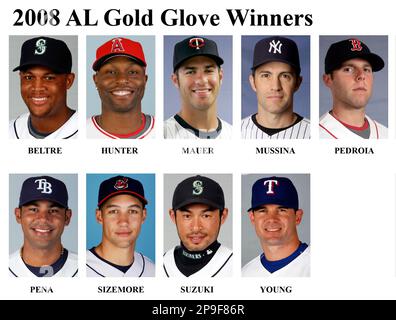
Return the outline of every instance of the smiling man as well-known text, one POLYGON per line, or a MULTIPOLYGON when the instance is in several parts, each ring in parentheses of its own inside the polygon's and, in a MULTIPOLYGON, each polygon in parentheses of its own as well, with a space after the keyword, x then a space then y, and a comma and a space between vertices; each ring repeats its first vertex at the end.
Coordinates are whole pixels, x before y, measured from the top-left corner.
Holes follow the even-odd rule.
POLYGON ((179 92, 181 103, 180 111, 175 115, 164 122, 164 137, 170 139, 216 139, 231 138, 232 134, 232 126, 217 116, 217 100, 223 77, 223 71, 221 67, 224 61, 219 55, 216 43, 212 40, 202 37, 193 36, 185 39, 177 43, 174 48, 172 82, 179 92))
POLYGON ((142 254, 135 251, 136 243, 147 214, 146 206, 148 202, 145 197, 143 186, 139 181, 125 176, 116 176, 102 182, 99 187, 98 202, 96 213, 96 219, 98 223, 102 225, 102 242, 97 246, 92 248, 87 251, 87 276, 94 277, 152 277, 155 273, 155 266, 151 260, 142 254))
POLYGON ((366 107, 372 94, 374 77, 373 73, 381 70, 384 66, 384 62, 381 57, 371 52, 369 48, 364 43, 357 39, 347 39, 332 44, 328 50, 325 59, 325 73, 323 76, 323 80, 326 86, 330 89, 333 100, 333 105, 330 111, 321 116, 320 121, 320 138, 338 139, 342 138, 353 139, 374 139, 387 138, 387 128, 373 119, 366 115, 366 107))
POLYGON ((77 255, 69 251, 62 246, 61 238, 65 227, 69 225, 71 219, 72 213, 68 206, 68 194, 65 184, 61 181, 49 176, 38 176, 29 178, 25 180, 22 186, 19 201, 19 206, 15 210, 16 221, 21 225, 24 237, 23 247, 10 256, 9 269, 10 275, 14 277, 72 277, 76 276, 78 270, 77 255))
POLYGON ((249 139, 306 139, 310 138, 310 121, 303 117, 293 111, 294 101, 294 95, 300 87, 302 80, 299 53, 297 45, 293 40, 283 37, 276 36, 263 39, 257 42, 254 49, 252 72, 249 78, 250 86, 257 96, 258 112, 242 120, 241 126, 242 138, 249 139))
POLYGON ((297 231, 297 226, 301 223, 303 215, 303 210, 299 208, 299 203, 297 190, 290 179, 283 177, 274 177, 258 179, 253 185, 252 189, 251 208, 248 210, 250 221, 254 228, 259 239, 263 252, 244 266, 242 270, 242 276, 251 277, 304 277, 310 275, 310 249, 307 244, 300 241, 297 231))
POLYGON ((23 43, 21 51, 20 64, 13 71, 19 71, 21 94, 22 98, 29 110, 30 111, 11 121, 9 125, 9 134, 10 138, 19 139, 61 139, 76 138, 78 130, 77 117, 77 112, 67 106, 67 91, 73 84, 75 76, 72 72, 72 54, 64 41, 47 37, 38 37, 27 40, 23 43))
POLYGON ((164 254, 164 272, 166 277, 204 277, 231 276, 232 272, 232 251, 217 241, 220 229, 228 217, 228 210, 225 206, 224 194, 222 188, 216 181, 204 176, 197 175, 186 179, 179 183, 174 192, 172 204, 172 209, 169 210, 169 214, 172 221, 176 226, 181 245, 176 246, 164 254))
POLYGON ((93 77, 101 102, 102 113, 91 117, 87 119, 87 138, 133 139, 154 138, 154 116, 142 113, 142 102, 148 78, 146 71, 147 64, 141 43, 129 39, 120 37, 111 39, 98 48, 96 52, 96 59, 92 67, 95 73, 93 77))

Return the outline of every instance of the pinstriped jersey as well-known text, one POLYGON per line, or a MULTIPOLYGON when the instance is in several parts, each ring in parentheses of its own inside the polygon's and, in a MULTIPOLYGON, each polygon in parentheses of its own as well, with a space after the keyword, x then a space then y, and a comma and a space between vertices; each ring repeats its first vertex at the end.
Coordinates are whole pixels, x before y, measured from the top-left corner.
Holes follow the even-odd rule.
POLYGON ((241 134, 242 138, 247 139, 310 139, 310 123, 309 119, 301 117, 300 115, 297 115, 297 120, 291 125, 285 128, 277 129, 272 129, 266 128, 262 126, 257 122, 256 117, 257 113, 243 119, 241 125, 241 134))

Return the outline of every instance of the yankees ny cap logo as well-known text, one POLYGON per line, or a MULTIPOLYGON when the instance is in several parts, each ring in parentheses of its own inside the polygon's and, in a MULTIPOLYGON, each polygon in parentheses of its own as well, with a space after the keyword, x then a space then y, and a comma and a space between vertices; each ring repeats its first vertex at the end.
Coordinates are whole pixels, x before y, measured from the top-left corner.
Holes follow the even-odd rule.
POLYGON ((277 53, 282 54, 281 47, 282 49, 282 43, 279 39, 277 42, 274 40, 273 39, 270 43, 270 47, 268 51, 270 53, 276 54, 277 53))
POLYGON ((268 190, 267 188, 266 194, 275 194, 274 187, 274 186, 278 185, 278 180, 268 180, 264 181, 264 186, 268 185, 268 190))
POLYGON ((202 194, 204 188, 203 187, 202 181, 198 180, 195 180, 193 183, 193 195, 198 195, 202 194))
POLYGON ((38 190, 42 191, 41 192, 41 193, 50 194, 52 193, 52 184, 45 179, 38 179, 34 181, 36 182, 34 183, 38 183, 37 191, 38 190))
POLYGON ((362 51, 361 41, 360 41, 356 39, 350 39, 351 44, 352 46, 351 51, 362 51))
POLYGON ((41 55, 45 53, 47 47, 46 44, 46 40, 44 39, 40 39, 38 40, 37 40, 35 49, 34 54, 37 55, 41 55))
POLYGON ((128 187, 128 180, 127 178, 123 178, 118 180, 117 180, 114 186, 115 189, 120 190, 127 189, 128 187))
POLYGON ((125 50, 122 44, 122 39, 120 38, 116 38, 112 40, 112 45, 111 52, 124 52, 125 50))
POLYGON ((192 48, 196 48, 194 49, 198 50, 202 47, 205 46, 205 42, 203 38, 193 38, 189 40, 189 44, 188 45, 192 48))

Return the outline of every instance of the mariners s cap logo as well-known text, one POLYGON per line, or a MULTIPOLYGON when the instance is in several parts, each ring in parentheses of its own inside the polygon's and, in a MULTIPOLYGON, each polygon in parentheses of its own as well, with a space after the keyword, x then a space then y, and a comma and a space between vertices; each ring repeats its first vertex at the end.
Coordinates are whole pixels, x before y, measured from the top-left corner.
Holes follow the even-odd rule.
POLYGON ((204 188, 203 187, 202 181, 198 180, 195 180, 193 183, 193 190, 192 194, 194 195, 198 195, 202 194, 204 188))
POLYGON ((118 180, 117 180, 114 186, 115 189, 120 190, 127 189, 128 187, 128 180, 127 178, 123 178, 118 180))
POLYGON ((196 37, 198 38, 193 38, 189 40, 189 44, 188 45, 192 48, 199 50, 200 48, 205 46, 205 40, 202 38, 200 38, 196 37))
POLYGON ((122 43, 122 39, 120 38, 116 38, 112 40, 112 45, 111 52, 124 52, 125 50, 122 43))
POLYGON ((48 194, 52 194, 52 184, 45 179, 38 179, 33 182, 38 183, 37 190, 41 191, 41 193, 48 194))
POLYGON ((268 52, 270 53, 277 54, 277 53, 282 54, 281 48, 282 50, 283 43, 279 40, 277 41, 273 40, 269 43, 270 45, 268 52))
POLYGON ((352 51, 362 51, 361 41, 360 41, 356 39, 350 39, 351 45, 352 45, 351 50, 352 51))
POLYGON ((47 47, 45 39, 40 39, 38 40, 37 40, 35 49, 34 54, 37 55, 41 55, 45 53, 47 47))

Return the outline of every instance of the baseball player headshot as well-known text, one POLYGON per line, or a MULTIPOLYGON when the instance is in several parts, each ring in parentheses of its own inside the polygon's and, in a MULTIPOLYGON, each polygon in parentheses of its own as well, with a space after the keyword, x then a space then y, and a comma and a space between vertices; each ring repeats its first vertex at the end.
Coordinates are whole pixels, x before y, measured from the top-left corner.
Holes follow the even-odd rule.
POLYGON ((320 137, 332 139, 376 139, 387 138, 387 130, 386 126, 387 120, 387 73, 384 60, 379 53, 387 59, 387 37, 341 38, 331 37, 321 38, 321 47, 328 48, 324 61, 323 85, 329 89, 332 98, 325 102, 321 94, 321 105, 327 109, 321 110, 320 127, 320 137), (374 74, 378 71, 378 79, 374 80, 374 74), (374 49, 377 54, 370 50, 369 46, 374 49), (334 38, 338 40, 330 43, 334 38), (374 89, 374 82, 378 83, 374 89), (369 44, 362 42, 367 40, 369 44), (385 125, 381 124, 382 120, 385 125))
MULTIPOLYGON (((9 259, 9 275, 12 277, 75 277, 78 272, 78 263, 77 254, 70 251, 62 244, 62 237, 65 230, 71 222, 72 214, 72 210, 69 205, 69 197, 67 188, 64 182, 51 176, 39 176, 29 177, 23 181, 19 198, 18 205, 14 210, 14 215, 16 222, 22 230, 23 236, 23 243, 17 250, 13 249, 9 259)), ((12 223, 10 221, 10 244, 16 244, 14 238, 17 233, 15 227, 11 227, 12 223)), ((75 232, 73 237, 77 238, 75 232)))
MULTIPOLYGON (((136 244, 142 228, 148 214, 146 206, 149 203, 145 196, 143 185, 140 181, 127 176, 118 175, 107 179, 100 183, 95 213, 96 221, 102 228, 101 242, 87 250, 87 276, 92 277, 153 277, 155 274, 155 265, 150 259, 141 253, 136 251, 136 244)), ((151 238, 151 242, 155 242, 155 239, 151 238)), ((89 216, 94 212, 88 212, 89 216)))
MULTIPOLYGON (((250 222, 254 229, 260 244, 260 254, 247 263, 243 261, 242 276, 247 277, 305 277, 310 276, 310 248, 307 243, 301 241, 297 228, 302 223, 304 212, 301 206, 297 189, 291 179, 287 177, 273 176, 258 179, 254 182, 252 188, 250 207, 247 211, 250 222)), ((249 254, 253 253, 252 246, 245 240, 244 250, 249 251, 249 254)), ((306 175, 298 178, 299 182, 309 179, 306 175)), ((304 185, 302 189, 306 192, 308 186, 304 185)), ((249 231, 242 235, 242 239, 246 240, 245 236, 249 231)), ((251 227, 250 228, 250 234, 252 234, 251 227)))
MULTIPOLYGON (((173 50, 173 68, 171 79, 179 94, 180 108, 175 110, 173 106, 174 114, 169 115, 170 106, 167 105, 174 105, 175 99, 165 98, 165 115, 171 116, 164 122, 164 137, 170 139, 216 139, 231 138, 232 134, 232 128, 230 124, 218 116, 219 110, 218 98, 220 93, 224 76, 224 70, 222 67, 225 61, 219 51, 217 43, 214 40, 199 36, 194 36, 183 39, 175 44, 173 50)), ((226 91, 230 99, 226 107, 229 114, 232 109, 232 97, 231 93, 226 91)), ((224 42, 229 45, 228 50, 232 51, 231 41, 227 37, 224 42)), ((226 77, 233 77, 229 73, 226 77)), ((228 63, 231 64, 232 58, 228 63)))
MULTIPOLYGON (((300 88, 303 81, 298 45, 293 39, 279 36, 271 36, 259 40, 254 44, 253 59, 249 58, 250 63, 249 68, 251 72, 248 77, 250 88, 256 95, 254 105, 252 99, 246 99, 242 101, 243 108, 250 110, 249 116, 242 119, 241 128, 242 138, 249 139, 310 139, 310 121, 294 111, 294 96, 300 88), (253 105, 248 107, 249 103, 253 105)), ((304 103, 305 114, 309 112, 309 37, 294 37, 302 45, 304 56, 304 67, 308 69, 306 73, 308 86, 305 92, 304 103)), ((258 38, 249 36, 243 39, 242 48, 246 47, 245 51, 250 52, 252 41, 258 38)), ((242 55, 245 53, 243 49, 242 55)))
POLYGON ((99 114, 89 116, 87 120, 87 138, 93 138, 124 139, 133 139, 154 138, 154 116, 142 112, 142 102, 149 77, 146 72, 147 67, 147 63, 142 44, 140 42, 124 37, 117 37, 109 40, 99 46, 96 51, 96 56, 92 66, 94 72, 93 79, 100 101, 101 109, 99 114))
POLYGON ((196 175, 187 178, 180 182, 174 190, 171 209, 169 209, 169 217, 176 227, 180 244, 173 247, 164 254, 163 267, 165 277, 188 277, 192 278, 213 277, 224 277, 232 275, 232 251, 227 247, 218 241, 220 230, 226 221, 228 216, 229 210, 225 204, 224 192, 219 183, 208 177, 200 175, 196 175))
MULTIPOLYGON (((19 63, 16 67, 16 52, 10 54, 10 63, 14 64, 13 72, 19 71, 20 95, 25 105, 24 110, 28 109, 27 113, 20 114, 19 111, 24 112, 14 106, 10 106, 10 117, 16 117, 9 122, 9 137, 15 139, 63 139, 76 138, 78 132, 77 111, 68 106, 67 94, 73 85, 76 76, 72 71, 72 53, 64 40, 43 36, 25 40, 20 48, 19 63)), ((10 85, 10 97, 14 96, 15 87, 10 85)), ((10 45, 10 51, 16 51, 15 44, 10 45)), ((22 37, 15 37, 16 42, 20 41, 22 37)), ((77 50, 77 44, 73 50, 77 50)), ((10 42, 15 39, 10 38, 10 42)))

